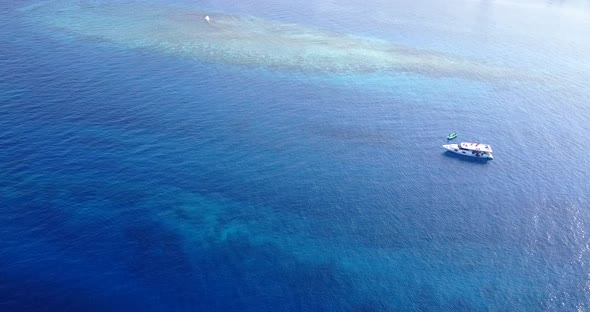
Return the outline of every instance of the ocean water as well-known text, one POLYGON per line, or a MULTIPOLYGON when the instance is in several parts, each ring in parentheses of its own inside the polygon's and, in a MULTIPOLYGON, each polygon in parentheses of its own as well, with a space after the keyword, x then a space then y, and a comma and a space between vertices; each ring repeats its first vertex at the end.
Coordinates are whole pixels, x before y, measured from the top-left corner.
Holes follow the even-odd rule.
POLYGON ((590 65, 590 4, 585 1, 450 0, 340 1, 210 1, 19 0, 0 3, 0 311, 590 311, 590 65), (459 140, 476 140, 493 145, 494 161, 474 161, 442 153, 448 132, 459 132, 459 140))

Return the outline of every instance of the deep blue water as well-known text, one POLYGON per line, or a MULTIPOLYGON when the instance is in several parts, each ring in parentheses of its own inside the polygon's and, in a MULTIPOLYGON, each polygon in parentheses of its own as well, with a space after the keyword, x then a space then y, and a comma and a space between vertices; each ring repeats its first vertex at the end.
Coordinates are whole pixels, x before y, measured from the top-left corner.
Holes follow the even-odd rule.
POLYGON ((0 311, 584 311, 590 310, 590 106, 590 7, 587 2, 505 1, 307 1, 299 3, 257 0, 180 2, 174 4, 374 38, 507 68, 524 74, 493 81, 416 73, 315 73, 213 62, 71 33, 43 26, 31 11, 20 9, 36 1, 5 1, 0 4, 0 311), (496 159, 488 162, 471 161, 442 153, 447 133, 455 131, 461 140, 477 140, 493 145, 496 159))

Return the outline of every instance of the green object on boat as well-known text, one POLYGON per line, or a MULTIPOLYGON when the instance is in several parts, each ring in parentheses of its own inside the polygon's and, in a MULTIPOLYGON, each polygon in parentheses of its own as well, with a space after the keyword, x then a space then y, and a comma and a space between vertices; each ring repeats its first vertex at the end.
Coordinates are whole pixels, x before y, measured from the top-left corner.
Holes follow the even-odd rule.
POLYGON ((451 140, 457 137, 457 133, 453 132, 454 133, 449 134, 447 138, 449 140, 451 140))

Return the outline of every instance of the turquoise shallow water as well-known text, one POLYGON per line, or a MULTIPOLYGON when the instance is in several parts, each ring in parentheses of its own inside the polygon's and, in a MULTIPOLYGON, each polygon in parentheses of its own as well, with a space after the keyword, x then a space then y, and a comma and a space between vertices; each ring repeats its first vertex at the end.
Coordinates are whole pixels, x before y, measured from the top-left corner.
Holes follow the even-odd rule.
POLYGON ((588 309, 588 256, 590 148, 588 141, 590 56, 587 36, 589 9, 584 2, 453 1, 443 4, 432 1, 275 3, 264 1, 248 2, 80 1, 2 2, 0 53, 0 302, 3 311, 102 311, 107 310, 186 311, 567 311, 588 309), (485 164, 443 154, 441 146, 454 130, 461 140, 479 140, 493 145, 496 159, 485 164), (218 28, 213 31, 200 18, 209 13, 218 28), (282 61, 297 58, 286 67, 282 61))

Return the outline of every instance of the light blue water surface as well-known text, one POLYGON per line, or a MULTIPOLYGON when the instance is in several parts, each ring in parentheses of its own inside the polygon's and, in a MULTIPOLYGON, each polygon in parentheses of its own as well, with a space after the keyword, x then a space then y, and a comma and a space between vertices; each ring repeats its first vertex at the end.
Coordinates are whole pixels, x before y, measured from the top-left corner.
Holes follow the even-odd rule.
MULTIPOLYGON (((522 73, 496 80, 405 72, 353 73, 312 72, 230 64, 132 46, 51 27, 39 22, 46 3, 19 1, 1 2, 0 39, 0 307, 2 311, 572 311, 589 310, 590 178, 590 84, 590 7, 587 2, 499 1, 306 1, 302 3, 259 1, 175 1, 175 6, 298 25, 338 33, 386 40, 413 49, 422 49, 522 73), (493 145, 496 159, 483 163, 444 154, 441 147, 448 133, 458 131, 460 140, 477 140, 493 145)), ((105 6, 109 1, 81 1, 88 5, 105 6)))

